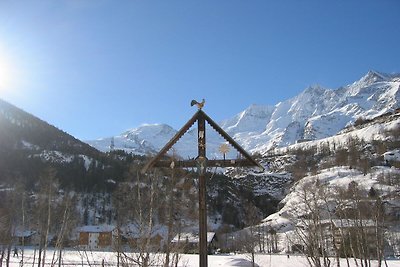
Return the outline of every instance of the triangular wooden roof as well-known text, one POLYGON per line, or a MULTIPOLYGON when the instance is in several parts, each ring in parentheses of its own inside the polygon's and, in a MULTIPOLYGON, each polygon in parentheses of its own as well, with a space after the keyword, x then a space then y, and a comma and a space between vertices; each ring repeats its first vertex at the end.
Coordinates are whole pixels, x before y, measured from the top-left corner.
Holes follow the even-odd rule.
MULTIPOLYGON (((211 160, 207 160, 207 167, 222 167, 245 166, 249 167, 252 166, 256 166, 264 170, 264 167, 257 162, 231 137, 216 123, 203 111, 200 108, 193 116, 175 135, 160 151, 157 155, 150 160, 144 167, 141 172, 144 173, 149 169, 153 167, 170 167, 172 161, 161 160, 172 147, 192 126, 198 119, 203 119, 216 131, 231 145, 245 158, 241 159, 211 160)), ((197 164, 197 160, 174 160, 174 167, 195 167, 197 164)))

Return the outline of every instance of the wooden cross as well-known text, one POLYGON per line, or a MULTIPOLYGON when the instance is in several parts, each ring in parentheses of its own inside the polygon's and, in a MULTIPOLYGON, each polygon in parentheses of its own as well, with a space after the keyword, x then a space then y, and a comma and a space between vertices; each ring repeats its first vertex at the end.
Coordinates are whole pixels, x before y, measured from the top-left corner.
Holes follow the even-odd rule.
POLYGON ((200 267, 207 267, 207 217, 206 194, 206 178, 205 174, 208 167, 247 167, 256 166, 263 170, 265 169, 257 162, 238 144, 219 126, 205 113, 201 109, 204 104, 204 100, 201 106, 198 105, 199 109, 194 115, 175 135, 160 151, 157 155, 148 162, 143 168, 141 172, 144 174, 149 169, 155 167, 185 168, 192 167, 197 167, 199 175, 199 255, 200 259, 199 264, 200 267), (226 140, 231 145, 245 158, 239 159, 225 159, 225 154, 223 160, 208 160, 206 156, 206 122, 226 140), (169 160, 162 159, 171 148, 191 127, 197 120, 198 134, 198 155, 196 159, 190 160, 177 160, 173 158, 169 160))

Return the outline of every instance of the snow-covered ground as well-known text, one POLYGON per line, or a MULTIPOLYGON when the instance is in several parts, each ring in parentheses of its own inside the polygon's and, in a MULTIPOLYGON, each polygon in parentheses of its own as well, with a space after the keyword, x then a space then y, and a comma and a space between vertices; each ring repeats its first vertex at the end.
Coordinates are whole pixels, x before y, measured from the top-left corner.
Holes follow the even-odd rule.
MULTIPOLYGON (((63 257, 62 266, 102 266, 103 262, 105 266, 116 266, 117 262, 116 253, 110 252, 88 252, 68 250, 63 252, 63 257)), ((276 267, 284 267, 288 266, 295 267, 302 267, 309 266, 307 259, 303 256, 290 255, 288 258, 286 255, 277 255, 257 254, 255 257, 255 261, 259 267, 265 267, 271 266, 276 267)), ((251 266, 250 254, 223 254, 219 255, 208 255, 208 266, 212 267, 223 266, 221 267, 238 266, 244 267, 251 266)), ((195 267, 199 266, 199 256, 192 254, 182 254, 178 266, 181 267, 195 267)), ((24 266, 26 265, 31 266, 34 253, 34 250, 30 249, 26 249, 24 252, 24 266)), ((50 267, 53 257, 53 251, 48 249, 46 256, 46 265, 50 267)), ((387 260, 387 265, 390 267, 400 267, 400 260, 387 260)), ((12 257, 10 266, 20 266, 21 256, 17 257, 12 257)), ((346 260, 341 258, 340 263, 341 266, 347 266, 346 260)), ((371 267, 378 266, 378 261, 372 261, 371 267)), ((336 266, 336 261, 332 257, 331 262, 331 266, 336 266)), ((350 261, 350 266, 357 266, 352 258, 350 261)), ((58 266, 58 262, 56 262, 54 266, 58 266)), ((157 256, 162 257, 162 255, 157 256)))

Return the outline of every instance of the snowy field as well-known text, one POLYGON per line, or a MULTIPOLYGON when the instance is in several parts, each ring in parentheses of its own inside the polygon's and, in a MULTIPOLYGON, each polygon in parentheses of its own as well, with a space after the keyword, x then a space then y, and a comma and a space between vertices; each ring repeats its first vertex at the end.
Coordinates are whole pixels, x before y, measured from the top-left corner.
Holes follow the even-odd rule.
MULTIPOLYGON (((117 264, 116 253, 110 252, 92 252, 74 251, 63 251, 63 257, 62 266, 103 266, 116 266, 117 264)), ((285 255, 268 255, 262 254, 260 255, 256 255, 255 260, 258 266, 263 267, 288 267, 304 267, 309 266, 307 260, 304 256, 297 256, 291 255, 289 258, 285 255)), ((213 267, 221 266, 225 267, 234 266, 238 266, 242 267, 251 266, 250 255, 243 254, 229 255, 208 255, 208 266, 213 267)), ((184 254, 180 256, 179 267, 195 267, 199 266, 199 255, 192 255, 184 254)), ((35 263, 33 263, 34 250, 28 249, 24 251, 24 266, 37 266, 37 258, 35 263)), ((58 260, 57 263, 52 250, 48 250, 46 254, 46 266, 58 266, 58 260), (54 260, 53 264, 50 263, 54 260)), ((22 255, 20 253, 18 257, 12 257, 10 266, 20 266, 20 263, 22 255)), ((400 260, 387 260, 387 265, 390 267, 400 267, 400 260)), ((348 267, 347 266, 346 260, 341 258, 340 265, 348 267)), ((350 266, 356 266, 354 259, 350 259, 350 266)), ((336 266, 336 262, 335 259, 331 259, 331 266, 336 266)), ((378 266, 378 262, 372 261, 371 267, 378 266)), ((383 262, 381 266, 385 266, 383 262)), ((162 255, 157 256, 162 257, 162 255)))

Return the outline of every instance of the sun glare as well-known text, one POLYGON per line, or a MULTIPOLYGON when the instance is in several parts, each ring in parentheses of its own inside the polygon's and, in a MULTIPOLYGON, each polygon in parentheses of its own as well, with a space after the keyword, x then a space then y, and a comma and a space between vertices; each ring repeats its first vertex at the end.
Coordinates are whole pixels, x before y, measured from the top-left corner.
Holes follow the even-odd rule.
POLYGON ((17 78, 16 77, 16 69, 12 61, 6 56, 4 56, 0 51, 0 92, 6 92, 12 90, 16 85, 17 78))

